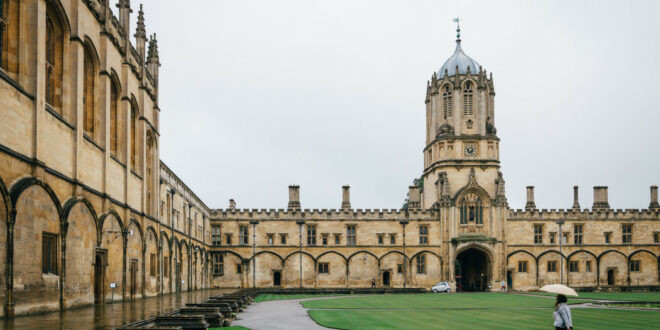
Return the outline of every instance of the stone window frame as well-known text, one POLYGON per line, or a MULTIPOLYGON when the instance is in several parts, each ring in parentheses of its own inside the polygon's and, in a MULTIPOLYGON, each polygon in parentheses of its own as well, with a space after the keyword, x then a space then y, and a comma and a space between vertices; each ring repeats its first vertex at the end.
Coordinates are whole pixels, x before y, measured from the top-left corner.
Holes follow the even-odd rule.
POLYGON ((555 260, 549 260, 548 262, 547 260, 546 272, 558 272, 557 267, 557 261, 555 260))
POLYGON ((590 272, 592 272, 592 264, 591 260, 586 260, 585 263, 585 271, 589 273, 590 272))
POLYGON ((638 259, 634 259, 629 261, 629 271, 632 272, 641 272, 641 261, 638 259))
POLYGON ((335 233, 333 234, 334 238, 335 245, 341 245, 341 233, 335 233))
POLYGON ((543 244, 543 234, 544 224, 540 223, 534 223, 533 226, 533 238, 534 244, 543 244))
POLYGON ((286 245, 287 243, 287 234, 285 233, 281 233, 279 234, 280 238, 280 244, 282 245, 286 245))
POLYGON ((556 242, 557 232, 550 232, 548 233, 549 237, 549 244, 556 244, 556 242))
POLYGON ((156 263, 157 258, 155 253, 150 253, 149 266, 149 271, 150 277, 156 277, 158 267, 156 267, 156 263))
POLYGON ((329 234, 327 233, 321 233, 321 243, 323 246, 327 246, 328 244, 328 238, 329 234))
POLYGON ((397 274, 402 274, 403 272, 403 264, 397 264, 397 274))
POLYGON ((273 233, 268 233, 266 234, 267 238, 267 244, 272 246, 273 244, 274 246, 275 238, 275 234, 273 233))
POLYGON ((211 227, 211 240, 212 246, 221 246, 222 244, 222 226, 217 224, 212 224, 211 227), (216 231, 217 228, 217 233, 216 231))
POLYGON ((429 229, 430 225, 426 224, 424 224, 418 226, 419 238, 419 244, 422 245, 428 245, 429 243, 429 229))
POLYGON ((357 224, 346 224, 346 230, 347 234, 346 243, 347 246, 357 246, 357 228, 358 228, 357 224))
POLYGON ((242 274, 242 263, 238 262, 240 263, 236 263, 236 274, 242 274))
POLYGON ((519 260, 518 263, 518 273, 527 273, 528 271, 528 261, 526 260, 519 260))
POLYGON ((170 256, 168 256, 163 258, 163 276, 165 277, 169 277, 170 261, 170 256))
POLYGON ((612 242, 612 233, 611 231, 609 232, 604 232, 604 243, 607 244, 611 244, 612 242))
POLYGON ((621 223, 622 240, 622 244, 632 244, 633 234, 633 224, 631 223, 623 223, 622 225, 621 223), (628 231, 625 230, 628 229, 628 231))
POLYGON ((214 253, 212 259, 212 275, 215 276, 223 276, 224 274, 224 257, 223 255, 219 253, 214 253))
POLYGON ((569 267, 568 272, 571 273, 578 273, 580 272, 579 268, 579 261, 575 260, 571 260, 570 262, 569 260, 569 267))
POLYGON ((426 257, 424 254, 420 254, 416 256, 416 266, 417 274, 426 274, 426 257))
POLYGON ((318 274, 327 274, 331 273, 328 271, 330 270, 329 263, 325 262, 323 263, 318 263, 318 274))
POLYGON ((474 117, 474 92, 473 87, 474 81, 468 80, 464 83, 462 96, 463 100, 462 105, 463 103, 463 117, 474 117))
POLYGON ((238 244, 241 245, 249 245, 249 228, 247 224, 240 224, 239 227, 239 239, 238 244))
POLYGON ((384 245, 384 238, 385 234, 383 233, 377 233, 377 237, 378 245, 384 245))
POLYGON ((396 245, 396 235, 397 237, 396 233, 390 233, 389 235, 390 241, 390 245, 396 245))
POLYGON ((307 246, 317 246, 317 225, 315 224, 306 224, 306 231, 305 229, 307 246))
POLYGON ((59 275, 59 264, 58 260, 59 250, 59 241, 58 234, 49 232, 42 232, 42 273, 44 274, 59 275))
POLYGON ((442 91, 442 99, 443 119, 446 119, 444 120, 453 116, 453 98, 452 89, 449 84, 445 84, 440 88, 442 91))
POLYGON ((653 243, 656 244, 660 243, 660 232, 653 232, 653 243))
POLYGON ((581 245, 583 244, 584 224, 582 223, 577 223, 573 224, 573 243, 576 245, 581 245))
POLYGON ((233 234, 231 233, 225 233, 225 239, 226 245, 232 245, 232 238, 233 234))

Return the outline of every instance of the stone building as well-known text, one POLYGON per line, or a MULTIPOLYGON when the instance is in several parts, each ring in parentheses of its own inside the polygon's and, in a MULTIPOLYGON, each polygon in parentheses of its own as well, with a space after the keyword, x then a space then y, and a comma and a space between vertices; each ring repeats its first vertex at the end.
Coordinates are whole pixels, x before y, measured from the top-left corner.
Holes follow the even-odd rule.
POLYGON ((0 248, 0 317, 212 287, 428 287, 442 279, 463 290, 487 290, 504 280, 515 290, 530 290, 547 283, 561 282, 587 288, 659 286, 660 216, 656 186, 651 187, 651 203, 646 210, 614 210, 609 207, 606 187, 595 187, 592 209, 580 209, 575 188, 575 204, 566 210, 537 210, 535 205, 531 186, 525 211, 508 209, 503 176, 499 169, 499 141, 495 127, 493 77, 463 52, 459 36, 456 51, 428 83, 426 94, 426 140, 423 175, 409 190, 409 201, 404 209, 363 210, 351 208, 349 186, 342 187, 343 202, 337 209, 302 209, 299 186, 290 185, 287 209, 237 209, 233 200, 227 209, 210 209, 159 159, 159 60, 156 34, 147 36, 143 8, 138 9, 134 45, 130 40, 131 5, 129 1, 89 0, 0 0, 0 236, 7 240, 0 248), (120 12, 117 19, 109 8, 115 3, 120 12))

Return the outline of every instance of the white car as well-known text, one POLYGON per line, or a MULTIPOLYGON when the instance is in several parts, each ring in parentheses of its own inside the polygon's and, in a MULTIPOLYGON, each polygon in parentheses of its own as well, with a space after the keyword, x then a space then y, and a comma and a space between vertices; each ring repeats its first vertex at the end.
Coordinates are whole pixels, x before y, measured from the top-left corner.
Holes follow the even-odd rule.
POLYGON ((442 292, 450 293, 452 291, 448 282, 440 282, 431 288, 431 291, 435 293, 442 292))

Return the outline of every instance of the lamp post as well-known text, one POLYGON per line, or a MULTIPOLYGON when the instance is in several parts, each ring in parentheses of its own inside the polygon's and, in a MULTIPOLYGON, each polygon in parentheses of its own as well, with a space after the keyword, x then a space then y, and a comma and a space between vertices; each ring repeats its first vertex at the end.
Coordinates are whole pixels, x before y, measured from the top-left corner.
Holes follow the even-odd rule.
POLYGON ((562 231, 562 225, 564 224, 564 220, 562 219, 555 222, 559 225, 559 242, 560 262, 560 283, 563 284, 563 268, 562 249, 563 241, 564 239, 562 231))

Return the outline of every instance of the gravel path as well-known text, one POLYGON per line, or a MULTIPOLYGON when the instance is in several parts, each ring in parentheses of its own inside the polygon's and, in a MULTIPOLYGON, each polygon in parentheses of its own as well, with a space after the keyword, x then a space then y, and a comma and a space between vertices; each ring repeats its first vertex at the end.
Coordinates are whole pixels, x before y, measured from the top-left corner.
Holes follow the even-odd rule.
POLYGON ((232 322, 232 326, 241 326, 256 330, 264 329, 285 330, 328 329, 319 325, 310 318, 306 310, 301 304, 302 301, 311 300, 340 298, 343 296, 333 296, 331 297, 323 297, 299 299, 266 301, 250 304, 247 309, 237 315, 237 319, 232 322))

